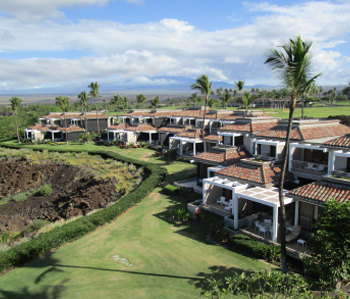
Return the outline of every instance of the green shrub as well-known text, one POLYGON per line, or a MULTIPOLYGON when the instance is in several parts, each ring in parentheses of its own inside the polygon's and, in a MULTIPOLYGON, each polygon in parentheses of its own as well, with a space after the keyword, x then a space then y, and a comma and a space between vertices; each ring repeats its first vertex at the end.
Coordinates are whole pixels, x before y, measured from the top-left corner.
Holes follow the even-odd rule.
MULTIPOLYGON (((4 252, 0 252, 0 272, 6 269, 16 267, 52 250, 66 243, 77 239, 96 229, 98 227, 113 220, 147 196, 159 183, 167 174, 166 169, 154 164, 121 156, 117 153, 107 152, 100 150, 94 151, 86 151, 90 154, 100 155, 104 158, 112 158, 126 163, 130 163, 142 166, 145 170, 145 179, 139 187, 132 192, 127 194, 114 204, 87 216, 79 218, 62 226, 55 228, 48 232, 41 234, 27 242, 14 247, 4 252)), ((80 152, 79 149, 69 151, 65 149, 55 148, 55 152, 80 152)), ((15 144, 10 146, 3 145, 1 146, 12 148, 20 148, 20 146, 15 144)))
POLYGON ((163 189, 166 194, 171 195, 178 195, 179 193, 179 187, 174 186, 170 184, 166 185, 163 189))
POLYGON ((50 221, 42 219, 39 219, 29 224, 26 228, 22 230, 21 235, 23 236, 27 233, 35 232, 39 230, 43 227, 49 224, 50 222, 50 221))
POLYGON ((48 184, 44 184, 46 185, 41 186, 38 191, 37 194, 41 195, 42 196, 47 196, 51 194, 52 190, 52 189, 48 184))
POLYGON ((268 245, 259 241, 251 239, 251 238, 245 235, 239 234, 233 236, 229 239, 228 243, 232 248, 240 250, 242 252, 249 254, 258 258, 264 259, 269 257, 269 247, 272 245, 268 245))

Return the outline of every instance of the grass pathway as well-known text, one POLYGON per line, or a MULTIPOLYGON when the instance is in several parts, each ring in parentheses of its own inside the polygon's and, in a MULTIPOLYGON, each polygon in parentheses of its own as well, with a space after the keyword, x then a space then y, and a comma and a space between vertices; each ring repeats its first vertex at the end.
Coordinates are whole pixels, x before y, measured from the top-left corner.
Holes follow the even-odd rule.
POLYGON ((176 198, 166 196, 160 193, 160 189, 156 189, 144 201, 111 223, 80 239, 59 249, 53 253, 12 271, 0 277, 0 298, 85 298, 198 298, 203 290, 208 288, 206 277, 224 277, 230 275, 233 270, 257 270, 267 267, 264 263, 206 242, 206 236, 208 229, 195 222, 185 226, 177 227, 167 222, 167 210, 170 206, 183 204, 176 198))

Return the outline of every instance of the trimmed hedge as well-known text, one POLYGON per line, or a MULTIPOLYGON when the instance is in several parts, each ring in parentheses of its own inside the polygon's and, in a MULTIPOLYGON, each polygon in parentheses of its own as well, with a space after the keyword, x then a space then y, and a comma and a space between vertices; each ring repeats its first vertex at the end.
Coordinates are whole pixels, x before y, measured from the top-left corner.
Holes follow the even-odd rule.
MULTIPOLYGON (((144 167, 145 173, 148 177, 143 181, 141 185, 132 192, 119 199, 116 203, 94 213, 83 217, 47 232, 39 235, 27 242, 0 253, 0 272, 6 269, 10 269, 21 265, 43 254, 48 254, 50 250, 59 248, 62 245, 77 239, 96 229, 96 228, 113 220, 118 216, 139 202, 151 192, 167 174, 167 170, 155 164, 124 157, 116 153, 106 152, 102 150, 92 151, 85 151, 90 154, 99 155, 106 158, 111 158, 144 167)), ((55 150, 48 150, 59 152, 81 152, 81 150, 65 150, 56 148, 55 150)), ((21 149, 20 145, 13 145, 9 146, 0 144, 2 147, 21 149)), ((44 149, 32 148, 35 150, 42 150, 44 149)))
POLYGON ((258 258, 264 259, 269 258, 270 248, 271 245, 269 245, 259 241, 251 239, 251 238, 245 235, 240 234, 236 234, 230 238, 228 242, 229 244, 232 248, 240 250, 242 252, 249 254, 258 258))

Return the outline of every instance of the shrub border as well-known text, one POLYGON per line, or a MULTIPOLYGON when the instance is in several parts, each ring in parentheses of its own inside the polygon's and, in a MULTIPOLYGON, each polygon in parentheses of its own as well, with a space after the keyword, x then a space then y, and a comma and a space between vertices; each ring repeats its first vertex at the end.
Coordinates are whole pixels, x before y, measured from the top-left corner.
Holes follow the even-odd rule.
MULTIPOLYGON (((91 150, 71 149, 71 150, 55 148, 56 149, 44 149, 33 146, 32 150, 42 151, 45 150, 62 153, 67 152, 86 152, 93 155, 101 155, 101 156, 144 167, 148 173, 148 177, 142 182, 140 186, 130 193, 119 199, 116 203, 94 213, 77 219, 60 227, 57 227, 50 231, 39 235, 27 242, 0 253, 0 272, 16 267, 28 262, 41 255, 49 253, 52 249, 56 249, 64 244, 75 240, 93 231, 100 226, 110 222, 123 213, 138 203, 152 191, 167 174, 167 170, 155 164, 130 158, 124 157, 116 153, 99 150, 91 150)), ((0 143, 1 147, 16 149, 28 148, 20 145, 9 145, 0 143)))

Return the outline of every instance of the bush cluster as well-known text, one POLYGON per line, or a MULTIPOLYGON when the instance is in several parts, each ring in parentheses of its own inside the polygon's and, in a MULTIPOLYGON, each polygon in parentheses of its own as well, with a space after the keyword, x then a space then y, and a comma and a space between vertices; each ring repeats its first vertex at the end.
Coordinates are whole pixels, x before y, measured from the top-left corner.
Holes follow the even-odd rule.
POLYGON ((186 209, 182 208, 176 208, 178 209, 173 209, 169 211, 170 215, 174 217, 175 219, 185 221, 189 219, 190 215, 190 214, 186 209))
MULTIPOLYGON (((158 165, 121 156, 115 153, 100 151, 86 151, 90 154, 94 154, 99 155, 105 158, 111 158, 136 165, 141 166, 145 169, 145 179, 141 185, 136 189, 122 198, 114 204, 87 216, 79 218, 62 226, 57 227, 50 231, 39 235, 28 242, 24 243, 12 248, 5 252, 0 252, 0 272, 6 269, 16 267, 52 250, 58 248, 65 243, 70 242, 79 238, 94 230, 98 227, 113 220, 134 205, 139 202, 149 194, 167 174, 167 170, 158 166, 158 165)), ((59 152, 79 152, 79 150, 70 150, 58 149, 59 152)), ((11 145, 12 148, 18 148, 21 146, 11 145)))
POLYGON ((48 184, 44 184, 46 185, 41 186, 38 191, 37 194, 43 196, 47 196, 51 194, 52 190, 52 189, 48 184))
MULTIPOLYGON (((249 237, 245 235, 240 234, 236 234, 229 239, 228 243, 231 247, 239 250, 255 257, 263 259, 275 259, 276 253, 276 245, 269 245, 256 240, 254 240, 249 237)), ((278 252, 280 253, 280 248, 278 252)))

